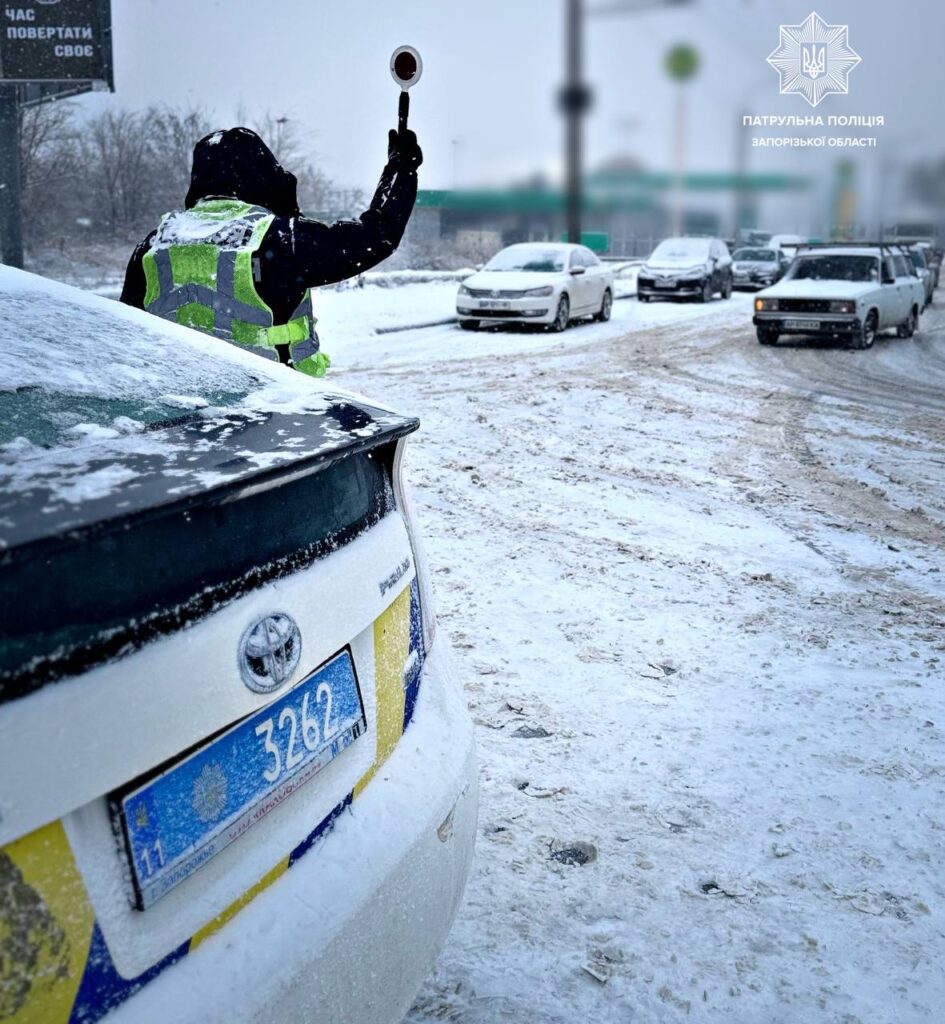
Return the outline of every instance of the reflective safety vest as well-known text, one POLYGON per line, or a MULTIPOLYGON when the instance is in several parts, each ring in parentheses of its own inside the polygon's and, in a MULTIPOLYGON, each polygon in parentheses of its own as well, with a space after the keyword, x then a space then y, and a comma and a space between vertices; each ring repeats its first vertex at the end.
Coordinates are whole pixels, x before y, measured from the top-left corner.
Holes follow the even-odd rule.
POLYGON ((213 335, 271 360, 281 361, 276 346, 288 346, 289 357, 294 368, 316 377, 324 376, 331 359, 319 349, 309 289, 287 323, 273 324, 273 312, 258 293, 259 263, 256 254, 275 216, 269 210, 230 199, 204 199, 189 210, 165 214, 143 262, 146 280, 145 309, 159 316, 213 335))

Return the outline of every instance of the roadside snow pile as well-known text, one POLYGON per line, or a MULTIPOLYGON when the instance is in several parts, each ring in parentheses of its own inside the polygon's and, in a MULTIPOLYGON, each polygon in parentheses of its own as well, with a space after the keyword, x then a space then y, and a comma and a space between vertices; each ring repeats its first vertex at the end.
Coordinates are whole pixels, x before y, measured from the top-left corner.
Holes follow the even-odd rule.
POLYGON ((451 271, 445 271, 414 269, 408 269, 392 271, 369 271, 355 278, 351 278, 332 286, 333 289, 340 290, 363 287, 367 285, 385 288, 394 288, 408 285, 447 282, 461 282, 476 272, 474 268, 463 268, 451 271))
POLYGON ((332 344, 335 337, 364 337, 373 334, 454 320, 456 313, 455 301, 458 284, 455 280, 447 279, 420 283, 401 282, 399 286, 369 284, 362 288, 320 289, 312 295, 319 335, 324 349, 334 355, 332 344))

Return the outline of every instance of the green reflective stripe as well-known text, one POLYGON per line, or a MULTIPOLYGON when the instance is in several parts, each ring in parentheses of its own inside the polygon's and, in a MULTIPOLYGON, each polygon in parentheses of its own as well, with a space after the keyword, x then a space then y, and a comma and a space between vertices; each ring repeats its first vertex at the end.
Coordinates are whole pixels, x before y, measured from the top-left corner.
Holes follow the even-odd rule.
POLYGON ((201 285, 212 289, 216 287, 217 264, 219 248, 212 244, 199 243, 186 245, 174 244, 168 247, 175 285, 191 283, 201 285))
POLYGON ((297 318, 285 324, 271 326, 267 328, 266 332, 269 342, 274 345, 283 344, 292 344, 303 341, 310 337, 309 318, 297 318))
POLYGON ((192 302, 181 306, 177 311, 176 318, 178 323, 207 333, 213 333, 215 326, 214 310, 208 306, 203 304, 192 302))
POLYGON ((225 221, 239 219, 246 220, 271 216, 271 212, 262 207, 249 204, 239 200, 226 198, 200 200, 189 212, 198 218, 213 221, 225 221))
POLYGON ((327 353, 319 351, 313 356, 294 364, 294 368, 301 372, 314 377, 324 377, 331 363, 331 360, 327 353))

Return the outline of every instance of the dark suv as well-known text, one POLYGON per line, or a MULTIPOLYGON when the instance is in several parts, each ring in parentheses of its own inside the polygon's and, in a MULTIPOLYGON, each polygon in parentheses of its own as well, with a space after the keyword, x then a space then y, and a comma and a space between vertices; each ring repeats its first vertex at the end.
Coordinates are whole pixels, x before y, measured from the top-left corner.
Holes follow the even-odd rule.
POLYGON ((639 271, 637 289, 638 299, 645 302, 653 298, 694 298, 708 303, 716 293, 726 299, 730 298, 733 288, 732 258, 725 244, 719 238, 699 237, 668 238, 660 243, 639 271))

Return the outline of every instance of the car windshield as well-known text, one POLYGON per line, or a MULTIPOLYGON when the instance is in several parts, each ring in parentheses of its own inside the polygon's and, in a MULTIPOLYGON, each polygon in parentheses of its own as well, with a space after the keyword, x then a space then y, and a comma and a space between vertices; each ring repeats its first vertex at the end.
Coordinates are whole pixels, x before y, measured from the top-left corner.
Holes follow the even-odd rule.
POLYGON ((564 272, 566 253, 560 250, 546 249, 520 249, 510 248, 501 251, 488 262, 484 269, 490 271, 521 271, 541 273, 555 273, 564 272))
POLYGON ((789 277, 794 280, 811 280, 865 282, 879 282, 879 262, 876 256, 839 254, 829 255, 825 254, 804 256, 796 260, 789 271, 789 277))
POLYGON ((734 255, 735 261, 771 262, 775 261, 776 255, 774 251, 769 249, 752 249, 744 248, 738 250, 734 255))
POLYGON ((650 258, 651 261, 684 262, 694 263, 704 261, 708 257, 710 243, 708 239, 680 239, 666 239, 658 245, 650 258))

